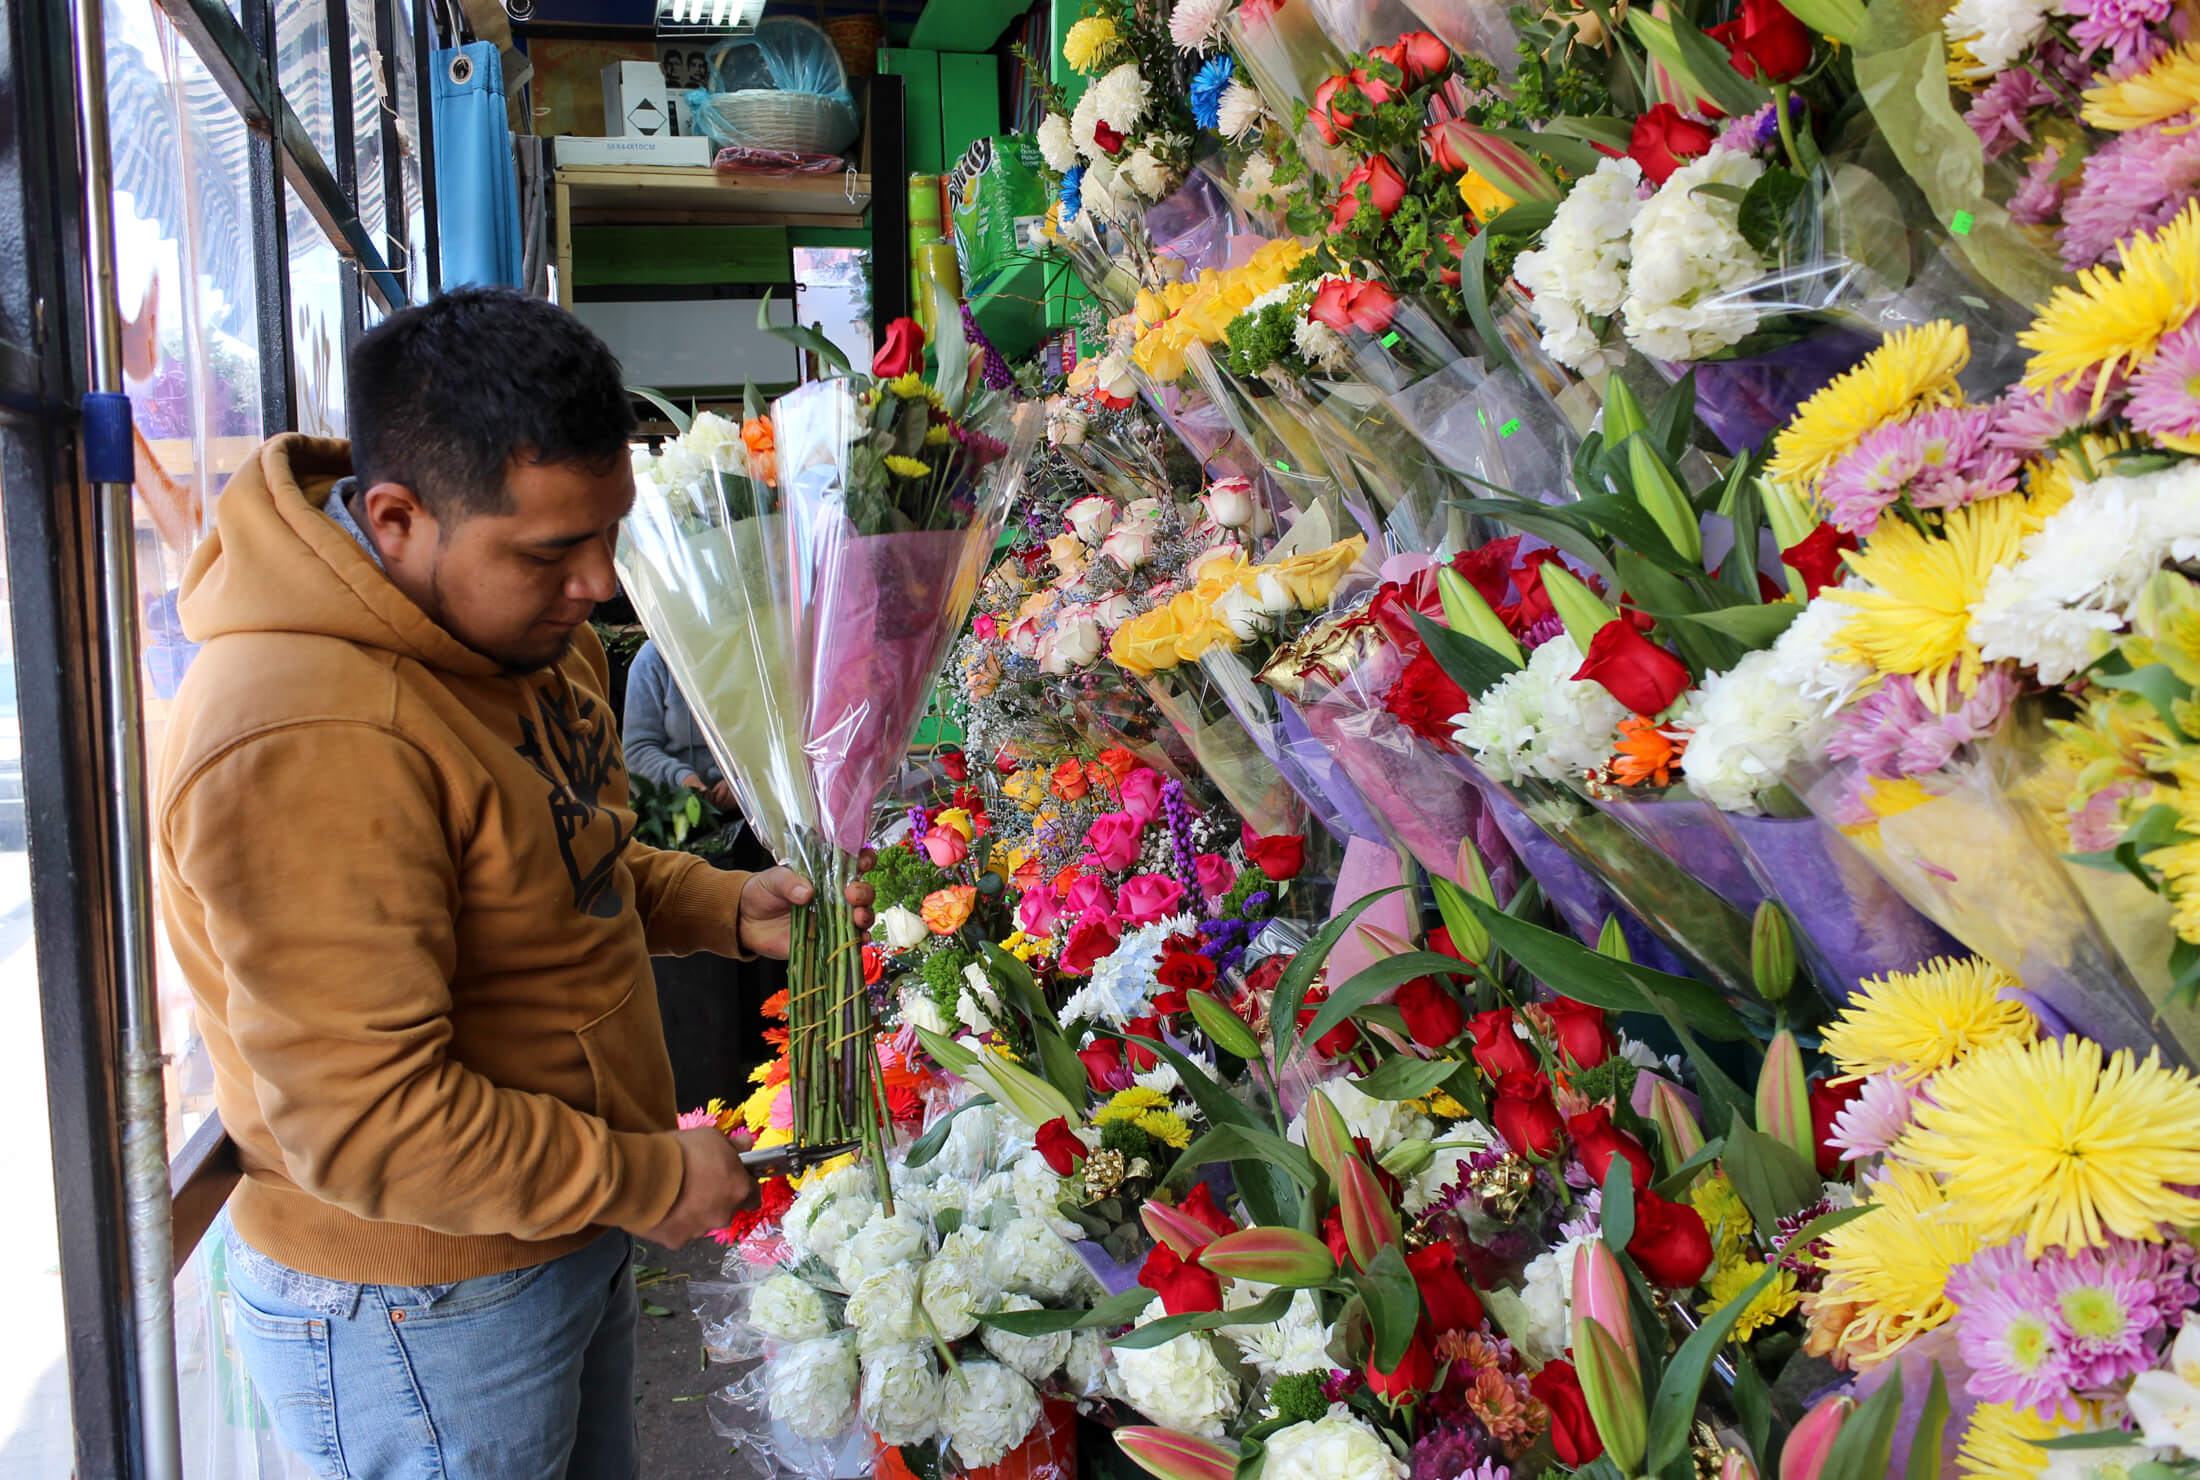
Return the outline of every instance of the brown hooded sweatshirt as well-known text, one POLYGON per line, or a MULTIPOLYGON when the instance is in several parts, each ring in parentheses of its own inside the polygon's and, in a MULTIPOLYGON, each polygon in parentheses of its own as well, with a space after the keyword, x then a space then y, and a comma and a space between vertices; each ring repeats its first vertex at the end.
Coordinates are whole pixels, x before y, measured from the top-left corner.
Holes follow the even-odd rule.
POLYGON ((297 1270, 351 1282, 416 1285, 450 1282, 542 1262, 579 1248, 607 1227, 645 1230, 668 1213, 682 1182, 672 1081, 648 957, 704 950, 737 955, 738 899, 747 875, 636 844, 601 646, 585 626, 565 659, 535 674, 513 677, 429 620, 322 509, 332 483, 350 472, 346 444, 291 435, 272 440, 224 489, 215 527, 185 572, 180 609, 186 635, 203 644, 177 694, 162 750, 156 830, 162 912, 211 1054, 217 1104, 246 1174, 229 1207, 247 1243, 297 1270))

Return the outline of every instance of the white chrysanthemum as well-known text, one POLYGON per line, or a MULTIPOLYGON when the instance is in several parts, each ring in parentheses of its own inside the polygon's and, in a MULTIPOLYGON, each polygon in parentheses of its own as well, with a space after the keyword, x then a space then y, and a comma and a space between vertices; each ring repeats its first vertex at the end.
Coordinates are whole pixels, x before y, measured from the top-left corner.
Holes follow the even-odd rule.
POLYGON ((1079 152, 1072 138, 1069 120, 1061 114, 1048 113, 1037 130, 1037 142, 1047 166, 1058 173, 1065 173, 1079 162, 1079 152))
MULTIPOLYGON (((1218 101, 1217 131, 1225 138, 1235 140, 1257 125, 1264 110, 1264 101, 1257 89, 1240 80, 1233 80, 1218 101)), ((1255 157, 1266 159, 1265 155, 1255 157)))
POLYGON ((1770 648, 1747 654, 1728 672, 1709 675, 1690 697, 1680 725, 1692 731, 1685 757, 1685 772, 1692 791, 1713 805, 1728 812, 1755 813, 1759 794, 1777 784, 1801 744, 1807 728, 1820 717, 1818 708, 1797 689, 1777 683, 1775 675, 1784 660, 1770 648))
POLYGON ((857 1357, 852 1343, 839 1335, 782 1347, 765 1366, 768 1404, 772 1418, 805 1439, 826 1439, 842 1433, 855 1419, 855 1396, 859 1377, 857 1357))
POLYGON ((1063 1363, 1065 1381, 1072 1396, 1081 1397, 1098 1396, 1106 1387, 1110 1372, 1110 1347, 1096 1329, 1086 1328, 1072 1333, 1071 1343, 1063 1363))
POLYGON ((923 1312, 941 1341, 959 1340, 976 1328, 980 1314, 994 1305, 1001 1293, 981 1261, 966 1256, 943 1252, 923 1265, 919 1281, 923 1312))
POLYGON ((1041 1417, 1041 1403, 1031 1384, 1016 1372, 994 1362, 962 1362, 958 1373, 945 1381, 940 1425, 964 1467, 980 1468, 992 1465, 1024 1441, 1041 1417))
MULTIPOLYGON (((1245 1359, 1266 1378, 1308 1373, 1328 1374, 1336 1365, 1328 1353, 1333 1329, 1321 1319, 1318 1299, 1311 1291, 1297 1291, 1284 1315, 1276 1321, 1255 1325, 1222 1327, 1220 1333, 1235 1344, 1245 1359)), ((1268 1287, 1244 1281, 1234 1282, 1226 1297, 1231 1308, 1254 1304, 1269 1293, 1268 1287)))
POLYGON ((1093 84, 1089 95, 1094 98, 1099 118, 1121 133, 1130 135, 1145 118, 1151 99, 1151 85, 1143 78, 1136 63, 1126 62, 1115 67, 1093 84))
POLYGON ((1069 135, 1076 150, 1089 163, 1106 159, 1106 153, 1098 144, 1095 131, 1100 119, 1096 90, 1088 88, 1075 105, 1069 120, 1069 135))
POLYGON ((1265 151, 1256 151, 1247 160, 1241 172, 1238 183, 1241 190, 1256 199, 1267 196, 1276 191, 1274 179, 1276 160, 1265 151))
POLYGON ((1794 690, 1818 707, 1818 713, 1828 716, 1846 704, 1858 689, 1874 677, 1870 666, 1835 659, 1840 632, 1853 615, 1855 608, 1832 601, 1822 591, 1788 627, 1772 647, 1775 659, 1766 676, 1774 683, 1794 690))
POLYGON ((1178 0, 1170 13, 1168 25, 1172 42, 1179 50, 1189 53, 1203 53, 1212 49, 1220 38, 1223 20, 1231 10, 1234 0, 1178 0))
POLYGON ((914 1341, 865 1354, 861 1361, 860 1412, 865 1423, 888 1445, 921 1444, 937 1434, 945 1390, 931 1346, 914 1341))
POLYGON ((889 1217, 881 1208, 843 1243, 833 1262, 843 1289, 852 1290, 869 1276, 882 1270, 919 1261, 929 1250, 929 1229, 903 1211, 889 1217))
POLYGON ((1764 173, 1764 163, 1747 152, 1717 148, 1677 169, 1636 217, 1631 232, 1627 295, 1620 308, 1627 339, 1642 353, 1670 360, 1696 360, 1738 343, 1756 328, 1758 309, 1740 297, 1740 290, 1764 274, 1762 258, 1737 227, 1739 202, 1701 190, 1709 184, 1744 191, 1764 173))
POLYGON ((1119 176, 1130 184, 1131 188, 1148 200, 1157 201, 1169 193, 1175 183, 1173 171, 1148 148, 1142 145, 1125 158, 1119 167, 1119 176))
POLYGON ((1531 309, 1543 333, 1543 346, 1560 361, 1586 374, 1607 368, 1615 353, 1624 358, 1624 351, 1606 351, 1593 319, 1607 319, 1618 312, 1626 294, 1631 232, 1644 204, 1639 200, 1640 168, 1632 159, 1603 159, 1594 173, 1575 185, 1542 235, 1542 246, 1517 257, 1513 274, 1532 294, 1531 309))
MULTIPOLYGON (((1434 1122, 1403 1101, 1382 1100, 1368 1095, 1349 1079, 1334 1079, 1319 1087, 1339 1114, 1352 1136, 1367 1140, 1374 1156, 1379 1158, 1407 1139, 1434 1139, 1434 1122)), ((1306 1117, 1303 1111, 1291 1124, 1287 1139, 1304 1146, 1306 1117)))
POLYGON ((1569 1347, 1574 1254, 1578 1247, 1596 1238, 1592 1233, 1567 1240, 1533 1259, 1526 1267, 1520 1297, 1527 1319, 1525 1329, 1512 1333, 1525 1356, 1538 1365, 1560 1358, 1569 1347))
POLYGON ((1339 1406, 1323 1419, 1289 1425, 1264 1440, 1263 1480, 1406 1480, 1408 1471, 1379 1433, 1339 1406))
POLYGON ((1123 935, 1114 951, 1095 962, 1084 985, 1069 997, 1059 1013, 1062 1023, 1100 1022, 1119 1029, 1134 1017, 1150 1014, 1150 996, 1158 984, 1157 973, 1167 937, 1195 927, 1196 923, 1189 915, 1179 915, 1138 927, 1123 935))
POLYGON ((1293 324, 1293 346, 1311 364, 1327 373, 1335 375, 1350 374, 1352 363, 1347 344, 1342 335, 1328 325, 1302 315, 1293 324))
POLYGON ((1048 1301, 1061 1302, 1083 1287, 1087 1270, 1070 1244, 1043 1221, 1018 1216, 997 1232, 988 1245, 988 1273, 998 1286, 1048 1301))
POLYGON ((1063 1182, 1039 1152, 1032 1150, 1022 1154, 1011 1170, 1011 1186, 1015 1205, 1021 1217, 1041 1222, 1063 1239, 1072 1240, 1085 1236, 1079 1225, 1063 1216, 1060 1210, 1063 1182))
POLYGON ((1578 778, 1606 761, 1615 746, 1619 725, 1630 714, 1601 684, 1573 679, 1582 662, 1582 654, 1569 635, 1561 632, 1535 649, 1525 668, 1507 675, 1485 692, 1465 715, 1455 717, 1457 741, 1493 779, 1509 783, 1526 775, 1551 780, 1578 778))
POLYGON ((928 1334, 917 1308, 919 1268, 911 1264, 880 1271, 850 1291, 845 1313, 846 1325, 855 1332, 859 1350, 867 1352, 900 1343, 925 1339, 928 1334))
MULTIPOLYGON (((1071 1344, 1071 1332, 1063 1331, 1033 1336, 1016 1335, 991 1325, 981 1327, 981 1340, 986 1349, 1001 1361, 1035 1384, 1047 1379, 1066 1360, 1071 1344)), ((1018 1312, 1041 1309, 1039 1302, 1021 1294, 1010 1294, 1003 1298, 996 1311, 1018 1312)))
POLYGON ((2010 68, 2028 50, 2047 35, 2050 15, 2084 13, 2054 0, 1957 0, 1942 21, 1948 38, 1963 43, 1978 63, 1968 74, 1983 80, 2010 68))
POLYGON ((1114 1358, 1118 1384, 1126 1400, 1151 1422, 1208 1439, 1219 1439, 1238 1402, 1237 1384, 1202 1334, 1191 1331, 1147 1349, 1115 1348, 1114 1358))
POLYGON ((1442 1193, 1459 1181, 1464 1165, 1480 1147, 1488 1145, 1493 1139, 1492 1134, 1476 1121, 1461 1121, 1443 1131, 1443 1140, 1469 1142, 1473 1145, 1462 1147, 1443 1147, 1434 1151, 1428 1163, 1407 1182, 1403 1189, 1402 1202, 1407 1212, 1418 1215, 1426 1211, 1442 1193))
POLYGON ((802 1341, 824 1336, 832 1329, 819 1290, 793 1275, 779 1274, 759 1284, 752 1295, 749 1311, 749 1322, 764 1336, 781 1341, 802 1341))

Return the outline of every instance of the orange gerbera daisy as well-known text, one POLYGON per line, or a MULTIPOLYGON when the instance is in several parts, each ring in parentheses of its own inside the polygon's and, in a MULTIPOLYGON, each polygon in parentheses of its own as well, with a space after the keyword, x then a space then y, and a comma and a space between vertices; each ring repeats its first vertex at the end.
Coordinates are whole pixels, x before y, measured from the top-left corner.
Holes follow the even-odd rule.
POLYGON ((1680 761, 1686 741, 1660 729, 1654 721, 1640 714, 1620 722, 1620 736, 1610 768, 1615 779, 1623 786, 1635 786, 1649 783, 1661 786, 1669 784, 1672 769, 1680 761))
POLYGON ((763 1016, 785 1020, 789 1004, 789 993, 787 989, 781 989, 766 999, 760 1009, 763 1016))

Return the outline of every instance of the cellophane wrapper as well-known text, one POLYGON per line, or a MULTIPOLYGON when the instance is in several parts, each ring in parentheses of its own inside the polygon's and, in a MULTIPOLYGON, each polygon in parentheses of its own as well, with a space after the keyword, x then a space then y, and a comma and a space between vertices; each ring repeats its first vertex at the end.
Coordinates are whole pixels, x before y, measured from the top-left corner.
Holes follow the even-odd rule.
POLYGON ((1510 18, 1510 7, 1498 0, 1403 0, 1416 19, 1456 51, 1474 55, 1496 66, 1508 85, 1517 76, 1519 63, 1519 35, 1510 18))
MULTIPOLYGON (((1346 70, 1344 54, 1324 35, 1308 5, 1287 3, 1233 10, 1223 22, 1229 48, 1271 108, 1288 121, 1296 103, 1310 103, 1321 82, 1346 70)), ((1313 171, 1331 183, 1341 181, 1353 166, 1349 155, 1340 147, 1323 144, 1310 128, 1302 128, 1296 143, 1313 171)))
POLYGON ((1246 825, 1261 835, 1305 835, 1310 814, 1306 804, 1233 713, 1218 683, 1197 663, 1138 677, 1142 690, 1173 726, 1202 771, 1246 825))
POLYGON ((1355 837, 1382 841, 1385 832, 1334 752, 1314 733, 1302 711, 1281 693, 1256 681, 1260 663, 1250 653, 1216 647, 1205 652, 1198 661, 1205 678, 1254 745, 1291 787, 1313 817, 1340 845, 1355 837))
POLYGON ((1378 537, 1380 532, 1349 461, 1335 467, 1330 449, 1324 447, 1317 428, 1288 413, 1276 400, 1276 392, 1266 384, 1248 385, 1216 360, 1209 345, 1193 344, 1184 355, 1189 374, 1211 404, 1221 409, 1237 438, 1258 462, 1257 478, 1270 492, 1269 504, 1285 526, 1316 507, 1330 508, 1333 528, 1352 523, 1378 537))

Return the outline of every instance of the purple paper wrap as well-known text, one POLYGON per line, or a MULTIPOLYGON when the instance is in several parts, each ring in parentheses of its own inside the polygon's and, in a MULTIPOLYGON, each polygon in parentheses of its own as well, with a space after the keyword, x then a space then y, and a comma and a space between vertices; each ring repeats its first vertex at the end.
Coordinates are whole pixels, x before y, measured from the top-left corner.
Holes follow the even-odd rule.
POLYGON ((1143 1254, 1136 1262, 1125 1263, 1115 1260, 1098 1240, 1073 1240, 1071 1246, 1085 1266, 1110 1297, 1121 1295, 1136 1285, 1145 1261, 1143 1254))
POLYGON ((1176 191, 1150 208, 1143 218, 1144 229, 1156 252, 1181 259, 1194 271, 1229 266, 1236 218, 1228 200, 1212 179, 1195 170, 1176 191))
POLYGON ((1736 839, 1721 827, 1718 811, 1706 802, 1689 799, 1667 799, 1630 795, 1594 799, 1598 809, 1615 818, 1742 915, 1751 916, 1766 896, 1768 885, 1751 872, 1736 839))
POLYGON ((1752 453, 1773 433, 1790 422, 1800 404, 1857 363, 1878 342, 1876 337, 1844 329, 1831 329, 1769 352, 1740 359, 1699 361, 1692 365, 1664 363, 1662 367, 1675 380, 1692 368, 1696 376, 1696 413, 1733 454, 1752 453))

